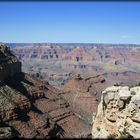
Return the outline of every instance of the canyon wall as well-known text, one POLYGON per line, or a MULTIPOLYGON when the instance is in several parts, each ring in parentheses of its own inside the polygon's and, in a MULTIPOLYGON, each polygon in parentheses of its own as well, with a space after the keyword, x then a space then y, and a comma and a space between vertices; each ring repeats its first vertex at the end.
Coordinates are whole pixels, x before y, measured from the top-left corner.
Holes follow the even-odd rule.
MULTIPOLYGON (((22 69, 24 72, 33 74, 38 77, 42 79, 47 79, 52 84, 56 86, 62 86, 74 77, 75 75, 80 74, 84 78, 103 73, 107 73, 116 72, 121 73, 131 71, 129 72, 134 72, 140 75, 139 70, 140 72, 140 45, 124 44, 81 44, 74 44, 76 43, 70 44, 63 44, 59 43, 61 44, 26 44, 28 45, 20 44, 16 44, 13 48, 11 44, 11 49, 12 51, 18 58, 22 63, 22 69)), ((131 81, 133 80, 128 80, 131 81)))
POLYGON ((2 43, 0 46, 0 80, 3 80, 9 77, 11 77, 15 75, 16 73, 20 73, 21 71, 21 62, 19 62, 15 56, 9 51, 11 50, 4 45, 2 43))
POLYGON ((71 107, 67 100, 61 96, 62 90, 59 90, 49 84, 48 81, 40 80, 29 74, 24 74, 26 73, 21 72, 21 64, 13 54, 9 50, 5 45, 0 45, 0 65, 1 69, 0 78, 1 82, 0 87, 0 139, 11 138, 69 138, 87 138, 91 137, 91 125, 90 125, 78 115, 75 112, 71 107))

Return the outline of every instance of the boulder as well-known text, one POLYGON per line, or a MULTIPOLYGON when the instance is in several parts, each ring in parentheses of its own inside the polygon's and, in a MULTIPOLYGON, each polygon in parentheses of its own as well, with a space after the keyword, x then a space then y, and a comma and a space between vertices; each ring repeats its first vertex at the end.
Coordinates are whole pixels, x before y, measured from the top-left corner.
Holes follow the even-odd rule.
POLYGON ((103 138, 107 139, 108 138, 120 138, 118 139, 127 138, 140 138, 140 93, 140 87, 135 87, 131 88, 127 87, 114 86, 106 89, 102 92, 102 95, 100 105, 99 103, 97 114, 93 116, 93 123, 92 134, 92 138, 103 138))

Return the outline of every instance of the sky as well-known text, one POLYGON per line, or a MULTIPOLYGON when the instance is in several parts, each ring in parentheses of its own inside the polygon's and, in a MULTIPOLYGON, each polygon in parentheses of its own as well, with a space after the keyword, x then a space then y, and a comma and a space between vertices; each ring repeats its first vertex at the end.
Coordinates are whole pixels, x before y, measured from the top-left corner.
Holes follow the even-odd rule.
POLYGON ((119 43, 140 44, 140 2, 74 2, 69 2, 0 2, 0 42, 25 43, 41 43, 45 42, 54 43, 119 43))

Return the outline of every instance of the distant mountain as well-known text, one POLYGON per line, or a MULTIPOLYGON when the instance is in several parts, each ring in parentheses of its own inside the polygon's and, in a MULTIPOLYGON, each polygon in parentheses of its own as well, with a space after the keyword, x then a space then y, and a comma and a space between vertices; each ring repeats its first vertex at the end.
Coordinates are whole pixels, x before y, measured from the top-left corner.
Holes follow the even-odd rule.
POLYGON ((79 46, 80 47, 90 47, 88 48, 95 47, 110 47, 108 46, 113 47, 121 47, 119 46, 124 47, 140 47, 140 44, 118 44, 104 43, 7 43, 5 44, 9 47, 13 47, 24 46, 22 47, 27 46, 38 46, 51 45, 55 47, 55 46, 68 47, 73 47, 71 46, 75 47, 79 46))

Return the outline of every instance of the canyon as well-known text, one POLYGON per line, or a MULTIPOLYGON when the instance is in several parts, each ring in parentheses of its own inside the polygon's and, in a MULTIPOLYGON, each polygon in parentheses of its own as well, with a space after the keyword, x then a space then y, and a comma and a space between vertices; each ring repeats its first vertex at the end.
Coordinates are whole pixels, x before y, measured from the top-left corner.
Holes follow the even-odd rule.
POLYGON ((86 121, 81 118, 74 112, 69 104, 61 95, 61 91, 52 86, 45 80, 40 80, 32 76, 32 75, 21 72, 21 64, 18 60, 10 51, 5 45, 1 44, 0 47, 0 62, 1 66, 0 77, 1 81, 0 86, 0 138, 16 138, 14 137, 21 138, 53 138, 51 137, 60 138, 77 138, 81 137, 82 138, 91 137, 91 126, 86 121), (3 75, 3 71, 5 72, 3 75))
POLYGON ((49 83, 59 89, 63 90, 62 96, 67 100, 75 112, 79 115, 91 125, 92 119, 92 112, 97 112, 97 107, 100 101, 102 91, 107 87, 116 85, 133 87, 140 84, 140 63, 139 65, 140 57, 140 45, 128 44, 108 44, 70 43, 39 43, 35 44, 8 44, 12 51, 22 63, 22 69, 25 73, 29 73, 38 78, 43 80, 44 79, 49 81, 49 83))
MULTIPOLYGON (((63 87, 67 82, 73 79, 76 75, 80 74, 84 78, 91 77, 98 74, 107 73, 107 75, 111 73, 125 73, 132 73, 138 75, 140 70, 140 64, 139 66, 140 58, 140 45, 126 44, 85 44, 71 43, 67 44, 59 43, 56 44, 52 43, 44 43, 24 44, 8 44, 12 51, 22 63, 22 71, 33 74, 37 77, 42 79, 46 79, 52 84, 59 87, 63 87)), ((132 81, 134 80, 129 80, 132 81)))
MULTIPOLYGON (((0 82, 0 109, 1 107, 0 116, 1 125, 0 128, 0 138, 9 138, 13 137, 28 138, 53 138, 51 137, 60 138, 107 138, 115 135, 121 136, 116 132, 119 130, 115 129, 112 133, 108 133, 104 130, 98 132, 97 128, 103 126, 108 128, 110 132, 112 126, 107 126, 105 122, 106 121, 100 123, 99 116, 106 120, 106 116, 104 116, 104 110, 100 112, 100 108, 106 108, 111 100, 110 98, 115 96, 117 101, 120 100, 118 96, 118 92, 122 92, 123 88, 127 90, 123 96, 127 96, 131 89, 129 89, 140 85, 140 45, 126 44, 83 44, 79 43, 65 44, 60 43, 56 44, 52 43, 36 43, 31 44, 13 43, 7 43, 6 45, 2 44, 0 46, 0 82), (103 97, 106 93, 108 95, 104 99, 108 101, 105 106, 103 103, 103 97), (108 87, 111 87, 116 90, 108 94, 108 87), (99 123, 101 126, 97 126, 99 123), (103 94, 106 90, 107 92, 103 94), (102 131, 104 135, 102 136, 102 131)), ((123 113, 128 111, 127 107, 124 107, 126 111, 122 111, 123 113)), ((107 107, 108 113, 112 113, 107 107)))

